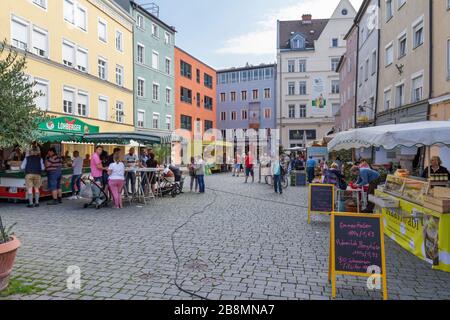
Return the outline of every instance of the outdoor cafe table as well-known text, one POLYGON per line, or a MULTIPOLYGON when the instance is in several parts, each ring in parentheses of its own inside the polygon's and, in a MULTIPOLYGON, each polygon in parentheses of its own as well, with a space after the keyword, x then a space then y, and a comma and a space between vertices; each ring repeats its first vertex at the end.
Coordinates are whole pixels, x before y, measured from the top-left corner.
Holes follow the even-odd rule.
POLYGON ((147 204, 147 200, 153 200, 158 195, 153 193, 151 189, 151 177, 156 174, 156 179, 158 182, 161 175, 162 169, 156 168, 125 168, 125 177, 126 179, 130 173, 135 173, 136 177, 136 182, 133 194, 133 187, 131 195, 126 184, 125 187, 125 195, 130 203, 131 204, 134 202, 147 204), (143 184, 148 187, 148 192, 144 191, 143 184))

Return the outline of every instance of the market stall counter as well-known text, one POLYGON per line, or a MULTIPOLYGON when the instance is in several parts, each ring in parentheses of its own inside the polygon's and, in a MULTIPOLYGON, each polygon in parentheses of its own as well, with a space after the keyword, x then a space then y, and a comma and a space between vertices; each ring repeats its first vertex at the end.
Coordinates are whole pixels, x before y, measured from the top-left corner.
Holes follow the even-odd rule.
MULTIPOLYGON (((421 259, 430 263, 434 269, 450 272, 450 205, 450 199, 438 197, 437 189, 431 190, 429 181, 414 177, 398 177, 390 174, 385 185, 377 190, 371 199, 376 205, 377 210, 383 214, 385 229, 385 234, 401 246, 421 259)), ((446 193, 450 198, 450 189, 446 193)))
MULTIPOLYGON (((27 194, 25 180, 25 173, 22 171, 16 171, 8 170, 10 171, 0 172, 0 199, 9 199, 13 201, 19 201, 27 199, 27 194)), ((73 173, 73 168, 62 168, 62 178, 61 185, 63 194, 68 194, 72 193, 70 184, 73 173)), ((51 196, 51 192, 48 190, 47 183, 47 178, 46 173, 42 173, 42 186, 40 190, 40 197, 43 198, 51 196)), ((90 173, 90 168, 83 168, 83 174, 87 174, 90 173)))

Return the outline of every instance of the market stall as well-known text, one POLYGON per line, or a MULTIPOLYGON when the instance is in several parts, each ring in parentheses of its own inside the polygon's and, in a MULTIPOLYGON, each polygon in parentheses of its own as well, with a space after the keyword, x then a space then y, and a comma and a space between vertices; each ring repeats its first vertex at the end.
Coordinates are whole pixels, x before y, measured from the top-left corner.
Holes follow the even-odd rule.
MULTIPOLYGON (((436 269, 450 272, 450 191, 448 187, 448 177, 442 175, 436 176, 428 172, 429 179, 410 176, 409 171, 399 169, 396 173, 388 176, 384 185, 378 187, 374 195, 368 199, 376 205, 377 211, 383 214, 385 234, 411 253, 428 262, 436 269)), ((381 147, 387 150, 391 150, 397 147, 427 147, 428 163, 430 163, 430 146, 450 146, 450 122, 418 122, 420 123, 392 125, 358 129, 338 134, 329 144, 329 151, 348 150, 352 148, 362 148, 381 147)))

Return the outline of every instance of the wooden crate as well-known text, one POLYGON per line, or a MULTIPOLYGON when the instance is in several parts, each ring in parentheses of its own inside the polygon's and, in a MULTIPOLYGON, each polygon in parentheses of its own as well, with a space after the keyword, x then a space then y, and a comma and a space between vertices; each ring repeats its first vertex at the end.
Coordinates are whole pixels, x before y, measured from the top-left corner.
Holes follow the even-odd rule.
POLYGON ((424 196, 424 207, 435 211, 441 213, 450 213, 450 199, 446 198, 441 198, 426 196, 424 196))
POLYGON ((450 188, 438 187, 434 187, 432 191, 433 196, 436 198, 450 198, 450 188))

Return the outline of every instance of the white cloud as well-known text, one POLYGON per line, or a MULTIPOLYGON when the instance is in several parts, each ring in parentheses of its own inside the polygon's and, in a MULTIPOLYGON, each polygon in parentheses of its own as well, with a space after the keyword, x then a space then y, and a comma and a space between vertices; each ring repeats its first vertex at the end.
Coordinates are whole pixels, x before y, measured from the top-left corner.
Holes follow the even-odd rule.
MULTIPOLYGON (((313 15, 313 18, 329 18, 338 4, 340 0, 300 0, 299 4, 283 7, 271 13, 267 13, 256 25, 257 29, 246 34, 242 34, 231 38, 225 41, 221 47, 214 52, 221 54, 234 54, 238 55, 242 54, 253 55, 266 55, 270 54, 275 56, 276 52, 276 38, 277 20, 296 20, 300 19, 302 14, 309 13, 313 15)), ((362 0, 350 0, 357 10, 361 4, 362 0)))

